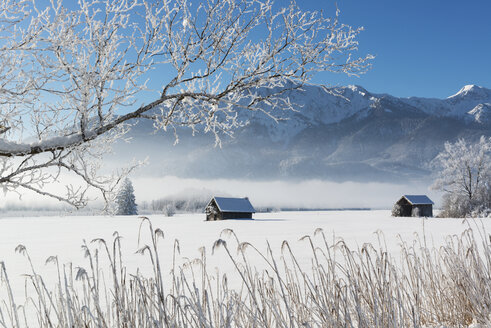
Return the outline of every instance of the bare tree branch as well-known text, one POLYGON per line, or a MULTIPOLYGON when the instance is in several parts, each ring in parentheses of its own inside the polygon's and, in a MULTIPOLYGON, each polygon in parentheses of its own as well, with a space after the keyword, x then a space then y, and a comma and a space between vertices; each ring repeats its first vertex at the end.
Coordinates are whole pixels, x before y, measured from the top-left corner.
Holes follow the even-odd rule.
POLYGON ((99 173, 100 160, 111 144, 124 136, 136 119, 151 119, 156 129, 170 129, 176 133, 178 127, 183 126, 213 134, 218 144, 222 134, 230 134, 242 123, 238 114, 243 111, 262 111, 274 120, 282 110, 295 110, 295 105, 285 95, 285 90, 301 88, 318 71, 329 71, 356 75, 364 73, 370 66, 371 55, 355 58, 358 45, 356 38, 362 29, 340 23, 338 10, 329 18, 317 12, 303 12, 293 1, 288 7, 275 9, 270 0, 211 0, 192 4, 184 0, 143 1, 81 0, 67 8, 62 0, 53 0, 47 7, 39 8, 34 0, 2 0, 3 13, 0 17, 0 144, 0 183, 5 191, 26 188, 48 197, 62 199, 77 207, 86 204, 86 188, 101 190, 104 199, 109 201, 114 185, 128 169, 117 175, 105 176, 99 173), (49 194, 40 187, 60 179, 61 169, 79 180, 79 187, 70 187, 64 195, 49 194), (142 104, 143 99, 151 99, 142 104))

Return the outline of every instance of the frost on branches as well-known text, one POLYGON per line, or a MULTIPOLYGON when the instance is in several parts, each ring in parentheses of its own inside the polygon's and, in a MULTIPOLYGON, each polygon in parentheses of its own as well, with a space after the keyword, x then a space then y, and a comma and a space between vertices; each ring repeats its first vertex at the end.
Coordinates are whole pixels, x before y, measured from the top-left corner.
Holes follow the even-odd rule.
POLYGON ((292 2, 288 7, 276 9, 269 0, 214 0, 192 4, 184 0, 145 1, 141 0, 101 1, 91 0, 69 1, 55 0, 38 4, 33 0, 0 0, 0 184, 5 192, 20 192, 26 189, 82 208, 87 202, 89 189, 99 190, 107 202, 113 196, 119 180, 130 172, 134 165, 112 175, 101 175, 100 159, 114 141, 123 137, 136 119, 152 121, 156 129, 171 130, 176 136, 176 128, 183 126, 213 134, 218 145, 222 133, 229 134, 241 124, 237 115, 239 111, 263 111, 274 120, 282 110, 293 110, 295 105, 282 95, 286 89, 300 88, 318 71, 340 72, 357 75, 367 70, 371 56, 356 58, 357 44, 356 38, 361 28, 355 29, 339 22, 339 11, 332 17, 324 17, 320 12, 303 12, 292 2), (64 181, 74 181, 61 193, 49 192, 44 188, 54 183, 68 184, 64 181))
POLYGON ((137 205, 135 201, 134 189, 132 183, 127 177, 122 183, 116 197, 116 215, 137 215, 138 213, 137 209, 137 205))
POLYGON ((445 143, 445 150, 436 157, 436 164, 438 168, 438 176, 433 187, 444 192, 442 211, 441 215, 447 217, 458 217, 477 216, 484 217, 491 216, 491 138, 482 136, 478 142, 473 144, 461 139, 454 143, 445 143))

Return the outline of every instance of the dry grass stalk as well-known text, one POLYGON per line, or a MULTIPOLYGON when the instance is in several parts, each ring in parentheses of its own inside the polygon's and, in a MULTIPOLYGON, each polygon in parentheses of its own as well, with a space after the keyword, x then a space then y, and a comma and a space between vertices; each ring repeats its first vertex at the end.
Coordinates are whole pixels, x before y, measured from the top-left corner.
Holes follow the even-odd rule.
POLYGON ((37 327, 260 327, 425 327, 438 325, 461 327, 476 324, 486 326, 491 325, 491 239, 482 232, 476 237, 472 229, 466 230, 462 235, 448 237, 445 245, 437 249, 429 246, 418 238, 411 244, 401 242, 401 261, 394 260, 388 252, 381 235, 378 245, 366 244, 356 250, 351 250, 343 240, 329 242, 322 230, 317 229, 313 235, 300 238, 311 251, 311 267, 303 268, 286 240, 282 246, 282 257, 275 257, 270 245, 264 253, 248 242, 241 242, 232 230, 226 229, 215 243, 211 252, 224 252, 235 268, 235 272, 222 275, 207 268, 207 253, 205 248, 200 249, 200 257, 178 266, 175 260, 180 251, 178 240, 174 242, 172 266, 166 269, 160 261, 158 242, 165 237, 162 230, 153 228, 151 222, 145 218, 140 228, 147 224, 151 237, 149 245, 144 245, 137 251, 148 257, 154 273, 148 278, 140 273, 128 274, 122 259, 121 238, 116 232, 112 243, 97 239, 83 246, 88 262, 88 268, 74 268, 70 265, 59 266, 58 257, 51 257, 46 261, 55 265, 58 273, 56 289, 48 290, 41 276, 37 273, 25 248, 21 245, 16 250, 24 254, 31 265, 31 272, 27 278, 36 292, 29 296, 23 306, 18 306, 14 299, 4 263, 0 263, 1 279, 8 292, 8 298, 0 303, 0 327, 28 327, 29 310, 35 314, 37 327), (264 262, 266 269, 259 270, 248 260, 251 256, 264 262), (240 288, 231 288, 228 279, 240 279, 240 288), (100 267, 101 256, 109 262, 109 270, 100 267))

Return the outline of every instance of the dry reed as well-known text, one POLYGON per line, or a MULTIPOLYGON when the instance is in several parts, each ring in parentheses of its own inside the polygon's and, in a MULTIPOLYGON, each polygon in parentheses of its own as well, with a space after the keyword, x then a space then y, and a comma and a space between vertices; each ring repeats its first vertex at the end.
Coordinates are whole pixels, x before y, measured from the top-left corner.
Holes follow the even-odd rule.
POLYGON ((429 247, 424 240, 417 239, 411 244, 401 242, 401 258, 398 262, 388 253, 381 235, 378 245, 366 244, 353 251, 343 241, 329 242, 322 230, 318 228, 313 235, 301 238, 311 251, 311 267, 303 268, 286 240, 282 245, 282 255, 275 257, 270 245, 264 253, 248 242, 241 242, 232 230, 226 229, 221 233, 233 238, 216 240, 213 252, 224 252, 236 270, 225 275, 213 272, 207 267, 207 253, 202 249, 200 258, 178 266, 175 259, 180 250, 178 241, 174 243, 172 264, 164 270, 157 243, 164 237, 162 230, 153 228, 150 220, 144 218, 142 224, 148 225, 152 243, 137 250, 151 261, 153 273, 148 277, 140 273, 128 274, 122 259, 120 237, 116 232, 111 244, 102 239, 94 240, 99 246, 94 249, 84 242, 83 248, 88 261, 87 268, 59 264, 57 257, 51 257, 46 261, 57 266, 57 287, 49 291, 42 277, 38 275, 25 248, 20 245, 16 250, 26 255, 32 271, 27 278, 35 290, 22 306, 14 299, 4 262, 0 263, 1 279, 9 297, 0 303, 0 327, 28 327, 30 307, 34 314, 36 327, 275 327, 410 327, 491 325, 491 239, 480 230, 477 238, 471 228, 461 235, 448 237, 444 246, 439 248, 429 247), (251 256, 263 260, 265 268, 259 270, 248 260, 251 256), (227 279, 238 279, 241 287, 233 289, 227 279), (102 256, 110 265, 107 271, 100 267, 102 256))

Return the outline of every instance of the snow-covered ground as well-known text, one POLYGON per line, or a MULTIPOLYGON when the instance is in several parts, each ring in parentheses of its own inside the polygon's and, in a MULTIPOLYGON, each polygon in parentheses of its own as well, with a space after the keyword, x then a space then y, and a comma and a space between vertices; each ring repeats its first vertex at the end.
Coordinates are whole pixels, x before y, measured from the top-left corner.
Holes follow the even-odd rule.
MULTIPOLYGON (((241 241, 251 242, 262 251, 266 250, 266 240, 270 243, 274 251, 279 255, 282 241, 287 240, 298 257, 307 265, 310 261, 310 251, 306 241, 298 241, 304 235, 313 235, 315 229, 322 228, 329 238, 342 238, 353 248, 368 242, 377 243, 376 231, 383 231, 389 252, 397 259, 400 240, 413 241, 415 232, 422 236, 424 229, 428 241, 436 246, 441 245, 446 236, 461 233, 470 226, 481 225, 481 222, 469 222, 458 219, 420 218, 392 218, 389 211, 321 211, 317 212, 294 212, 260 213, 255 215, 255 220, 234 220, 214 222, 205 222, 203 214, 177 215, 173 217, 150 216, 153 227, 164 230, 165 238, 159 246, 164 265, 164 271, 170 270, 174 240, 179 240, 181 258, 193 259, 199 257, 199 248, 205 246, 207 254, 208 267, 218 267, 221 273, 233 269, 222 250, 211 255, 212 245, 220 236, 221 231, 226 228, 232 229, 241 241)), ((22 296, 24 289, 24 273, 31 273, 25 256, 14 252, 15 247, 20 244, 25 246, 37 270, 50 282, 55 280, 53 264, 44 265, 48 256, 57 255, 60 263, 72 262, 74 266, 89 266, 80 247, 85 239, 87 243, 96 238, 102 238, 111 242, 113 233, 117 230, 122 237, 123 256, 130 273, 138 267, 145 273, 151 268, 149 258, 135 253, 138 248, 138 233, 141 221, 137 216, 122 217, 82 216, 80 217, 52 217, 0 218, 0 260, 5 262, 16 296, 22 296)), ((148 226, 143 224, 141 247, 148 240, 148 226)), ((237 244, 231 236, 222 236, 232 250, 237 244)), ((491 230, 491 221, 484 220, 482 223, 487 230, 491 230)), ((91 248, 96 248, 96 244, 91 244, 91 248)), ((261 266, 260 259, 257 264, 261 266)))

